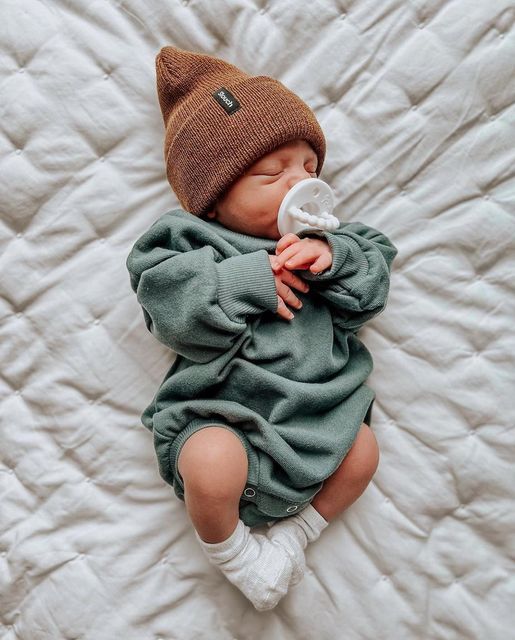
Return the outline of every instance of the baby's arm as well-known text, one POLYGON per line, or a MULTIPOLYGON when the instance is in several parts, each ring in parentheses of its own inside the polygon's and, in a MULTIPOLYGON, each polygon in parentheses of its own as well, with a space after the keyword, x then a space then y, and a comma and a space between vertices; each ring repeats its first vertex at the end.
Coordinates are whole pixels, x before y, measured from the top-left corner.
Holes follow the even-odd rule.
POLYGON ((343 223, 334 232, 320 231, 306 229, 298 233, 300 238, 311 236, 323 238, 328 242, 332 255, 332 264, 330 268, 318 274, 314 274, 307 270, 300 271, 302 278, 311 283, 311 290, 324 297, 331 304, 335 323, 347 329, 356 330, 367 321, 385 309, 389 290, 391 265, 398 251, 391 241, 383 234, 377 230, 358 222, 343 223))
POLYGON ((132 287, 143 310, 146 326, 158 340, 178 353, 196 362, 207 362, 230 349, 247 327, 247 314, 258 314, 268 310, 276 313, 278 302, 275 280, 268 253, 264 250, 222 259, 213 246, 204 246, 198 249, 185 250, 185 243, 177 240, 178 230, 173 228, 174 217, 164 215, 135 244, 126 261, 132 287), (185 251, 177 251, 179 246, 185 251))

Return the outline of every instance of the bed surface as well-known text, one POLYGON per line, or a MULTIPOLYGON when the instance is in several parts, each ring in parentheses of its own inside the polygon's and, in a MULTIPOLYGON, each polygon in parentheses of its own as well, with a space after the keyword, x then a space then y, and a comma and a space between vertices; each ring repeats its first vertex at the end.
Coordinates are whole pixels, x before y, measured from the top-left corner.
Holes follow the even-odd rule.
POLYGON ((0 441, 0 637, 6 640, 300 640, 405 640, 507 640, 515 627, 514 534, 515 372, 515 239, 515 8, 508 0, 411 2, 388 1, 163 1, 8 0, 0 7, 0 307, 0 441), (329 146, 321 177, 335 189, 337 214, 345 221, 359 220, 386 233, 398 248, 387 309, 359 331, 376 364, 368 383, 377 393, 371 422, 382 452, 378 472, 361 498, 329 526, 307 552, 308 573, 271 612, 259 613, 201 553, 184 506, 159 476, 151 437, 138 419, 175 357, 147 331, 124 264, 132 244, 153 221, 179 205, 166 180, 162 149, 164 131, 155 88, 154 55, 166 44, 219 56, 254 75, 273 75, 305 100, 317 114, 329 146))

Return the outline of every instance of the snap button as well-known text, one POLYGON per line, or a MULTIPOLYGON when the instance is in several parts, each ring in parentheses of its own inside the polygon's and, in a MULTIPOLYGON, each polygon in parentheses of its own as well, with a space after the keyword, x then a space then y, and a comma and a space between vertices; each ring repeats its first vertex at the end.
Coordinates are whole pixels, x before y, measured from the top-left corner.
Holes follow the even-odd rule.
POLYGON ((293 505, 286 509, 287 512, 292 512, 297 510, 299 506, 293 505))
POLYGON ((252 497, 255 496, 255 490, 249 487, 244 490, 244 495, 248 497, 252 497))

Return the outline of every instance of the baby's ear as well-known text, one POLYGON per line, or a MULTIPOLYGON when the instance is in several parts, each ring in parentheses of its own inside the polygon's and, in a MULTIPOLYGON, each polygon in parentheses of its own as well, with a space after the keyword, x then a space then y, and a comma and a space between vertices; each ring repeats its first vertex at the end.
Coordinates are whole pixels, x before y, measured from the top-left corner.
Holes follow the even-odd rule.
POLYGON ((208 221, 209 219, 214 217, 214 215, 216 215, 214 210, 210 211, 205 211, 200 214, 199 213, 199 218, 205 221, 208 221))

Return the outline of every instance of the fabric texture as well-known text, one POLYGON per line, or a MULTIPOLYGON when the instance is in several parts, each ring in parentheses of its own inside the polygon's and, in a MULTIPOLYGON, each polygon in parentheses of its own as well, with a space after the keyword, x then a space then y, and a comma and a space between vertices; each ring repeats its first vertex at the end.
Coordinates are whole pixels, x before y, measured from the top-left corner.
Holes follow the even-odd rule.
POLYGON ((270 528, 266 534, 270 541, 284 549, 292 559, 296 575, 296 581, 300 581, 304 575, 306 565, 304 551, 309 543, 316 541, 322 532, 330 523, 310 504, 299 513, 284 519, 278 522, 270 522, 266 525, 270 528))
POLYGON ((136 241, 127 259, 131 285, 142 308, 146 326, 158 340, 178 353, 152 401, 141 415, 142 423, 153 432, 161 476, 174 487, 177 497, 184 500, 184 487, 178 478, 177 461, 181 446, 194 431, 216 423, 236 430, 245 443, 249 458, 249 474, 240 509, 240 518, 250 526, 289 516, 305 507, 322 487, 322 482, 336 470, 351 447, 365 418, 369 417, 375 393, 366 383, 373 366, 372 356, 356 335, 360 327, 386 307, 391 265, 398 250, 384 234, 359 222, 343 223, 334 233, 305 230, 298 236, 323 235, 333 250, 332 268, 316 275, 304 270, 301 276, 310 282, 310 292, 298 294, 304 305, 290 322, 277 316, 277 293, 268 254, 275 251, 276 241, 237 233, 214 221, 207 222, 179 209, 164 214, 136 241))
POLYGON ((224 541, 217 543, 208 543, 202 540, 195 530, 195 536, 210 563, 216 565, 224 574, 252 603, 257 610, 262 611, 274 608, 287 592, 289 587, 297 583, 303 577, 294 564, 294 560, 283 547, 272 542, 264 535, 251 533, 249 528, 240 519, 231 535, 224 541))
POLYGON ((250 76, 234 65, 214 56, 188 51, 172 46, 164 46, 155 58, 157 92, 166 130, 164 146, 167 179, 184 209, 198 216, 204 215, 235 180, 251 165, 260 158, 282 144, 297 138, 306 139, 318 156, 317 177, 322 169, 326 150, 325 137, 314 113, 306 103, 279 81, 269 76, 250 76))

